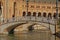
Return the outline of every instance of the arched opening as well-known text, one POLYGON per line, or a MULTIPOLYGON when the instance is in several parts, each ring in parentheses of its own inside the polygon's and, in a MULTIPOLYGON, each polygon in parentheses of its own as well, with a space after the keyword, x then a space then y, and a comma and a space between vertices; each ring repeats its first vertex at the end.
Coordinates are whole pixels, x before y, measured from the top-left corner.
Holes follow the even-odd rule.
POLYGON ((26 12, 23 12, 23 16, 27 15, 26 14, 26 12))
POLYGON ((1 3, 0 1, 0 17, 2 13, 1 3))
POLYGON ((53 17, 56 18, 56 13, 54 13, 53 17))
POLYGON ((33 16, 36 16, 36 12, 33 12, 33 16))
POLYGON ((14 18, 15 16, 13 13, 12 17, 14 18))
POLYGON ((46 13, 44 11, 43 16, 44 17, 46 17, 46 13))
POLYGON ((60 14, 59 12, 59 16, 60 18, 60 14))
POLYGON ((12 15, 13 20, 15 20, 15 14, 12 15))
POLYGON ((34 27, 30 26, 29 28, 28 26, 28 31, 33 31, 34 29, 34 27))
POLYGON ((3 4, 0 0, 0 18, 1 22, 4 22, 4 18, 3 11, 3 4))
POLYGON ((41 15, 41 12, 38 12, 38 17, 42 16, 41 15))
POLYGON ((25 23, 21 23, 14 25, 7 28, 8 32, 8 34, 14 34, 14 29, 20 25, 27 24, 25 23))
POLYGON ((50 17, 51 19, 52 15, 51 13, 50 13, 48 13, 48 17, 50 17))
POLYGON ((16 9, 15 11, 16 6, 16 2, 14 2, 14 15, 13 13, 12 17, 15 17, 15 13, 16 9))
POLYGON ((31 16, 31 12, 28 12, 27 16, 31 16))
POLYGON ((0 10, 1 8, 1 1, 0 3, 0 10))
POLYGON ((28 31, 33 31, 34 29, 33 25, 36 25, 34 24, 28 27, 28 31))

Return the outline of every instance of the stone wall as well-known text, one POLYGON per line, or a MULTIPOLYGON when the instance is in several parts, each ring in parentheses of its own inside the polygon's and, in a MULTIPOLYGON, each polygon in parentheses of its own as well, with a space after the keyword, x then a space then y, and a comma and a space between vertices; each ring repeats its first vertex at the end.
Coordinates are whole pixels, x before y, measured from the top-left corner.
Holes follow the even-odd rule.
MULTIPOLYGON (((2 2, 3 10, 3 16, 5 19, 9 19, 13 17, 12 16, 14 13, 14 2, 16 2, 15 7, 15 17, 20 16, 24 15, 23 14, 23 11, 27 12, 27 9, 26 4, 27 6, 26 1, 20 0, 7 0, 9 1, 5 0, 0 1, 2 2)), ((43 12, 47 12, 46 13, 47 16, 49 12, 50 13, 53 15, 56 11, 56 8, 51 8, 53 7, 56 7, 55 3, 44 3, 46 2, 42 3, 43 2, 40 3, 34 2, 30 2, 29 1, 28 6, 29 4, 28 11, 32 13, 35 12, 37 12, 35 13, 41 12, 43 16, 43 12), (36 6, 40 6, 40 8, 36 8, 36 6), (33 6, 34 6, 34 8, 30 7, 33 6), (48 7, 52 7, 50 8, 46 8, 48 7), (45 8, 44 9, 44 7, 45 7, 45 8)), ((58 11, 60 14, 60 8, 59 11, 58 11)), ((60 7, 59 3, 60 4, 59 2, 58 6, 59 4, 59 8, 60 7)))

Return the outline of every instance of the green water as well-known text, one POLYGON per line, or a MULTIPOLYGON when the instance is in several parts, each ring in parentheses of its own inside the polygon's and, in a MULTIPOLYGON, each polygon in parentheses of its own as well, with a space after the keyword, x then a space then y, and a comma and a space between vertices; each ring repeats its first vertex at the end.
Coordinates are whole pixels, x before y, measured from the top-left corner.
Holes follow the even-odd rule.
MULTIPOLYGON (((45 32, 27 32, 29 33, 24 33, 11 35, 0 35, 0 40, 55 40, 55 37, 55 36, 45 32)), ((60 40, 58 38, 56 40, 60 40)))

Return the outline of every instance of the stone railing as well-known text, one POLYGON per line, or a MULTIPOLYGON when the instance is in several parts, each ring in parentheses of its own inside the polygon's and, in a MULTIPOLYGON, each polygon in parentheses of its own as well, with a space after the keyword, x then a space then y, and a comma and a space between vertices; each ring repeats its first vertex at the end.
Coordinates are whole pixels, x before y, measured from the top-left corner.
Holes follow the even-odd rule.
POLYGON ((2 20, 0 24, 0 25, 3 24, 9 23, 12 22, 16 22, 21 21, 19 22, 24 21, 29 22, 30 21, 41 22, 53 24, 55 24, 55 19, 54 18, 50 19, 52 18, 42 17, 36 17, 30 16, 26 16, 24 17, 17 17, 6 19, 2 20))

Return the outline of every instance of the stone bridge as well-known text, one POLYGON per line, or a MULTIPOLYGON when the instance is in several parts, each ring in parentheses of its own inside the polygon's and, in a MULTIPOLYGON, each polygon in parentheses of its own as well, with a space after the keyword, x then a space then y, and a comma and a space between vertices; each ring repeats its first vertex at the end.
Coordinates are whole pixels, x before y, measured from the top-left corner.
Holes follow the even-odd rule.
MULTIPOLYGON (((54 32, 55 34, 55 19, 50 19, 42 17, 37 18, 39 17, 31 17, 33 18, 27 17, 18 17, 14 18, 3 20, 0 26, 0 34, 8 34, 12 32, 10 31, 17 31, 16 28, 19 28, 20 25, 22 27, 23 25, 23 29, 27 30, 27 26, 28 27, 32 25, 35 26, 32 24, 36 24, 34 25, 38 24, 41 25, 37 28, 42 28, 40 26, 42 25, 43 28, 44 25, 44 27, 49 29, 53 35, 54 32)), ((37 25, 35 28, 36 30, 37 25)))

